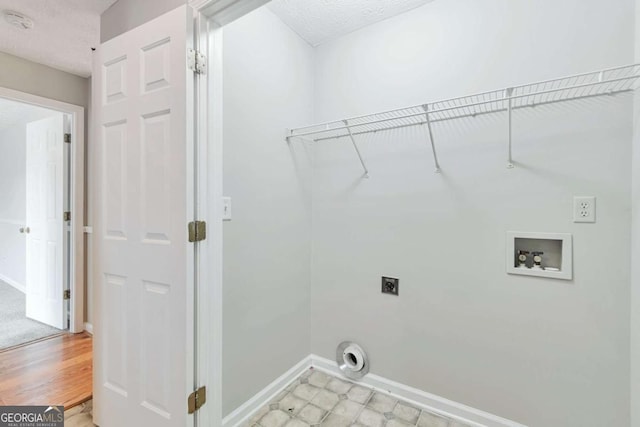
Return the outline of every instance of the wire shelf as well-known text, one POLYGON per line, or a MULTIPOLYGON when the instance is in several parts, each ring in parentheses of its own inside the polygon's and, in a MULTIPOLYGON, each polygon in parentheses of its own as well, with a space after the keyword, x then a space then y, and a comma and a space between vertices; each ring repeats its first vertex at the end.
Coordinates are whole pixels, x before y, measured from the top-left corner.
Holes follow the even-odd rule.
POLYGON ((433 154, 436 172, 440 170, 432 127, 434 123, 476 116, 506 112, 508 116, 507 166, 512 169, 512 114, 514 110, 562 102, 621 93, 634 90, 640 75, 640 63, 620 67, 612 68, 498 90, 376 113, 287 130, 286 137, 288 143, 293 137, 316 142, 340 138, 349 138, 367 177, 368 170, 354 137, 366 134, 414 126, 427 125, 429 132, 429 141, 433 154))
POLYGON ((510 104, 512 110, 605 95, 610 95, 635 89, 635 84, 640 76, 640 63, 626 66, 614 68, 529 84, 409 107, 291 129, 287 133, 287 139, 298 137, 317 141, 354 136, 375 132, 439 122, 494 113, 507 112, 510 104))

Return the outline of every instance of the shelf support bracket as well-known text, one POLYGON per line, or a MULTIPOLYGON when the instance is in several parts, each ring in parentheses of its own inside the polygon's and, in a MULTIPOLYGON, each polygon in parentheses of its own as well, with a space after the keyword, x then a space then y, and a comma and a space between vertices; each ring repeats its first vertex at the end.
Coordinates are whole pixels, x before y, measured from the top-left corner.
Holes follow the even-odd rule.
POLYGON ((364 176, 369 179, 369 173, 365 163, 357 145, 354 137, 350 128, 347 120, 343 120, 344 123, 354 148, 358 156, 360 162, 364 170, 364 176))
POLYGON ((308 143, 312 143, 316 142, 315 140, 303 137, 304 136, 299 136, 293 135, 292 131, 290 129, 286 129, 285 132, 285 139, 287 143, 291 143, 292 138, 295 138, 308 143))
POLYGON ((512 160, 512 109, 513 111, 512 98, 513 88, 507 88, 504 95, 508 103, 507 107, 508 117, 508 159, 507 168, 511 169, 515 167, 512 160))
POLYGON ((430 117, 428 104, 424 104, 422 107, 425 112, 427 128, 428 128, 429 138, 430 144, 432 149, 435 166, 435 173, 439 173, 441 172, 438 159, 436 150, 435 145, 430 117))

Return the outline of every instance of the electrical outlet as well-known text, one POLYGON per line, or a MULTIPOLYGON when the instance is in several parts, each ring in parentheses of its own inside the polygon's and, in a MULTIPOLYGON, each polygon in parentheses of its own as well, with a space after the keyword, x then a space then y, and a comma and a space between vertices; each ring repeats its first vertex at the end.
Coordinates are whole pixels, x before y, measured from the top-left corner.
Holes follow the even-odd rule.
POLYGON ((596 222, 596 198, 592 196, 574 196, 573 218, 575 223, 592 223, 596 222))

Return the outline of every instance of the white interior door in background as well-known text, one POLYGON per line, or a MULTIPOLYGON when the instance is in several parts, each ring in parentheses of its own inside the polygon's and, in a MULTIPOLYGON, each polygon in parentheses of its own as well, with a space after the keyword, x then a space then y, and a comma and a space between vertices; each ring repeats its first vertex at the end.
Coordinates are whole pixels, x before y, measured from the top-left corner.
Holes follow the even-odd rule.
POLYGON ((67 263, 66 254, 68 241, 65 237, 64 206, 68 184, 65 179, 69 175, 64 171, 69 168, 68 157, 64 155, 63 114, 59 113, 52 117, 27 124, 27 132, 26 224, 25 228, 27 256, 26 268, 26 316, 33 319, 60 329, 67 329, 67 312, 63 297, 64 283, 64 267, 67 263))
POLYGON ((188 414, 187 398, 194 386, 193 258, 194 244, 188 242, 187 224, 193 217, 193 135, 189 92, 193 90, 193 74, 187 67, 187 44, 192 45, 192 10, 185 5, 103 44, 98 51, 94 65, 94 92, 96 96, 96 175, 94 300, 94 422, 102 427, 150 426, 159 427, 181 427, 194 425, 194 416, 188 414))

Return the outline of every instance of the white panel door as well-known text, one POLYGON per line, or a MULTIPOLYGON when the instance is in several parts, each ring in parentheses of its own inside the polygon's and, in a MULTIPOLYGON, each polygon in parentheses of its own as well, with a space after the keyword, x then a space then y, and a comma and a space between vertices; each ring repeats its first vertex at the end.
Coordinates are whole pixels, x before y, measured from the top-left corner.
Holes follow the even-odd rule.
POLYGON ((64 155, 63 115, 61 113, 54 116, 27 124, 27 132, 26 223, 25 231, 27 252, 26 275, 26 316, 33 319, 60 329, 66 329, 66 309, 63 297, 63 268, 65 261, 65 224, 63 220, 65 193, 65 170, 68 166, 67 159, 64 155))
POLYGON ((187 224, 193 215, 193 156, 188 121, 188 92, 193 89, 193 73, 187 69, 186 53, 192 26, 191 9, 183 6, 105 43, 98 50, 94 68, 94 86, 96 94, 97 186, 95 235, 94 360, 94 422, 102 427, 152 426, 157 427, 180 427, 194 425, 193 417, 187 414, 187 396, 193 389, 193 243, 188 243, 187 224))

